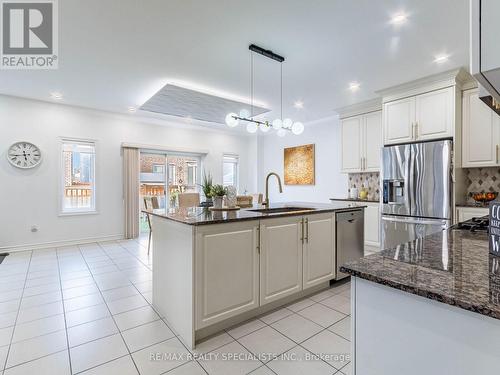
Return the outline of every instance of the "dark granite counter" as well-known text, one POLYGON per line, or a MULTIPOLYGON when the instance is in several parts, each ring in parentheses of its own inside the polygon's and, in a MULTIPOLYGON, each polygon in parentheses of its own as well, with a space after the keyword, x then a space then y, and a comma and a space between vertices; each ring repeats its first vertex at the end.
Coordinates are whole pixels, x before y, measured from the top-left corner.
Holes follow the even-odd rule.
POLYGON ((346 264, 340 270, 360 278, 434 300, 492 317, 500 319, 500 259, 489 254, 487 233, 454 229, 451 229, 400 245, 393 249, 388 249, 346 264))
POLYGON ((363 202, 376 203, 380 203, 380 201, 379 200, 369 199, 364 199, 356 198, 358 199, 352 198, 328 198, 332 201, 340 201, 359 202, 363 202))
POLYGON ((233 211, 212 211, 207 208, 198 207, 162 209, 156 210, 143 210, 143 212, 156 216, 186 224, 191 225, 199 225, 216 224, 248 220, 259 220, 261 219, 314 214, 339 211, 366 207, 361 204, 353 202, 349 202, 324 204, 299 202, 288 202, 286 203, 279 203, 271 204, 270 208, 280 208, 291 207, 304 208, 304 210, 295 210, 291 212, 266 213, 251 211, 257 209, 263 209, 262 205, 233 211), (313 208, 309 211, 307 208, 313 208))

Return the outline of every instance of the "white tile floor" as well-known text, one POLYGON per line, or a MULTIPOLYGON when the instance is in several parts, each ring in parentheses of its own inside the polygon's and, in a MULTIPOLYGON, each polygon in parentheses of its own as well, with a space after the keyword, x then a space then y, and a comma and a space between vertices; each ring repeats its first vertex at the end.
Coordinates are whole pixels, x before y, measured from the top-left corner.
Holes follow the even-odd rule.
POLYGON ((189 352, 151 305, 152 293, 151 258, 146 255, 146 237, 136 240, 88 244, 77 246, 12 253, 0 266, 0 375, 45 374, 125 375, 130 374, 249 374, 350 374, 350 360, 341 356, 350 354, 350 302, 349 283, 342 283, 322 292, 223 332, 199 344, 193 354, 189 352))

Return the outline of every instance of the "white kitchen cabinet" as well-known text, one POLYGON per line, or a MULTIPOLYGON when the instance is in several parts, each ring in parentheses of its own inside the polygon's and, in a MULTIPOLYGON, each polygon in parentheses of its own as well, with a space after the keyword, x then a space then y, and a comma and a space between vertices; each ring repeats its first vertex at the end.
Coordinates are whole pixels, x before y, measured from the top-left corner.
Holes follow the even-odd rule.
POLYGON ((255 308, 259 306, 259 274, 258 221, 243 222, 205 226, 198 226, 196 234, 196 251, 195 255, 196 273, 196 329, 202 328, 255 308))
POLYGON ((377 111, 364 115, 363 147, 364 151, 364 160, 363 171, 372 172, 378 172, 380 169, 382 141, 383 140, 382 133, 382 111, 377 111))
POLYGON ((378 250, 380 247, 380 207, 379 203, 365 202, 366 206, 365 211, 364 233, 365 241, 365 246, 373 248, 378 250))
POLYGON ((263 305, 280 299, 298 292, 302 290, 302 231, 302 217, 296 216, 296 217, 269 219, 261 221, 260 232, 260 304, 263 305))
POLYGON ((414 139, 415 104, 415 97, 411 97, 389 102, 384 104, 383 110, 384 126, 384 144, 412 142, 414 139))
POLYGON ((383 107, 384 115, 384 144, 390 144, 429 140, 442 138, 453 137, 454 133, 455 105, 455 87, 448 87, 440 89, 402 99, 386 102, 383 107))
POLYGON ((381 110, 365 114, 341 119, 341 156, 342 160, 341 165, 341 171, 344 173, 352 173, 374 171, 380 171, 380 155, 382 144, 382 115, 381 110))
POLYGON ((476 207, 457 207, 456 209, 457 215, 456 213, 457 221, 457 222, 461 222, 469 220, 473 218, 474 217, 480 217, 488 215, 489 210, 488 208, 476 207))
POLYGON ((416 96, 415 125, 415 139, 419 141, 449 137, 453 136, 454 119, 455 111, 454 107, 455 91, 452 86, 447 88, 433 91, 416 96))
POLYGON ((335 216, 331 213, 310 215, 304 217, 303 228, 304 228, 303 253, 303 290, 335 278, 336 269, 335 248, 335 216))
POLYGON ((349 173, 358 172, 362 170, 362 136, 363 120, 362 116, 357 116, 341 120, 341 140, 342 172, 349 173))
POLYGON ((479 98, 477 89, 464 91, 463 95, 462 144, 462 167, 480 167, 499 166, 499 161, 498 149, 500 144, 500 117, 495 113, 485 104, 479 98))

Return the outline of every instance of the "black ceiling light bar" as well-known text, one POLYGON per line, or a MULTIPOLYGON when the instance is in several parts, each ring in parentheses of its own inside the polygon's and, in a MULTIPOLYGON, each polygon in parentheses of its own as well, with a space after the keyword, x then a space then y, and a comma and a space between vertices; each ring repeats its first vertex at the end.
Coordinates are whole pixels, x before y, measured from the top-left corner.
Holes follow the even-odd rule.
POLYGON ((254 52, 281 63, 285 61, 285 58, 277 54, 270 50, 267 50, 254 44, 251 44, 248 49, 254 52))

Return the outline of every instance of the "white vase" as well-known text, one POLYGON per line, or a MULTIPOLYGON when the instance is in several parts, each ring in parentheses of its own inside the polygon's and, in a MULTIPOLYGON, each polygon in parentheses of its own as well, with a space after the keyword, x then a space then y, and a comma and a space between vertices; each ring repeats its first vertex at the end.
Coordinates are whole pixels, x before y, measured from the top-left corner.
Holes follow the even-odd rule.
POLYGON ((217 196, 213 197, 213 207, 217 209, 223 208, 222 207, 223 196, 217 196))

